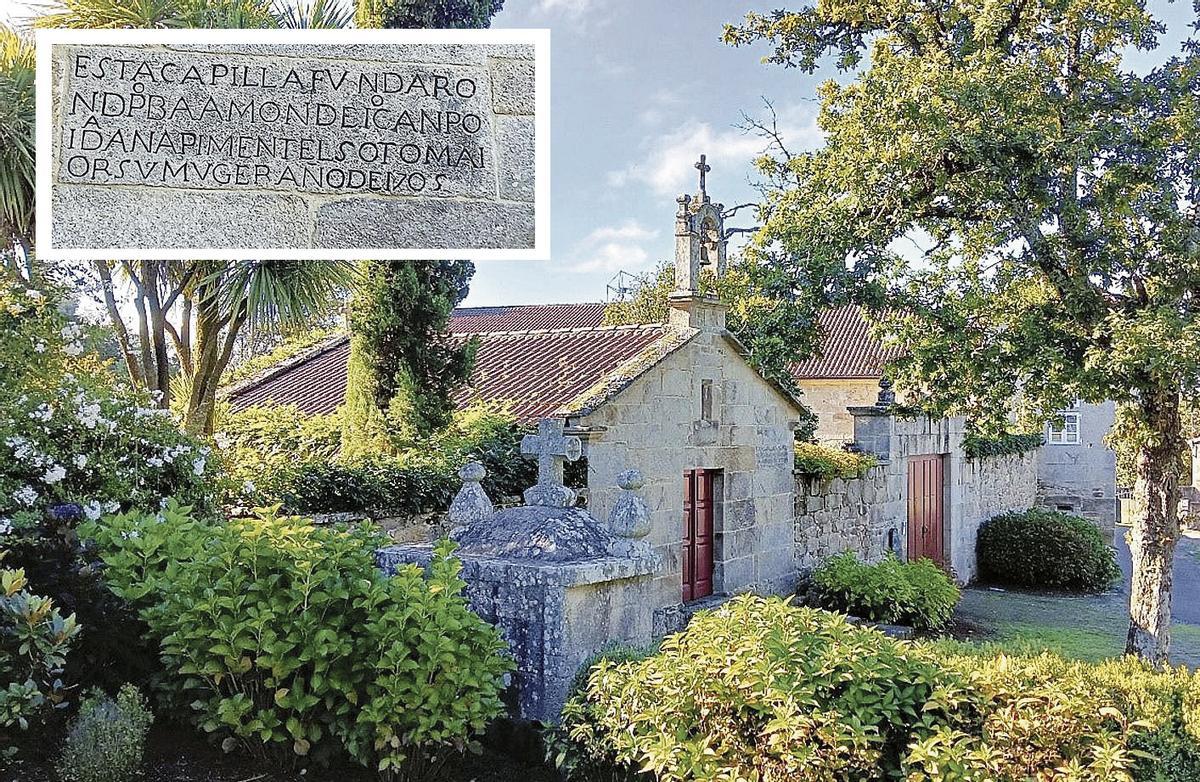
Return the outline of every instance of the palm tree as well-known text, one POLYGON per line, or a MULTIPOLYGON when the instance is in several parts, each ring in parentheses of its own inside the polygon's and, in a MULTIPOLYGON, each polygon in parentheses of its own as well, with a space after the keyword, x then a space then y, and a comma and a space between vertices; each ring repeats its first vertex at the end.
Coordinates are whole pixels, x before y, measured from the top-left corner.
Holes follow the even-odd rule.
POLYGON ((34 221, 34 47, 28 37, 5 25, 0 25, 0 240, 3 244, 0 250, 9 269, 28 279, 28 268, 31 258, 34 221))
MULTIPOLYGON (((159 393, 159 406, 170 407, 173 374, 177 365, 188 398, 182 412, 187 430, 205 435, 212 432, 217 385, 229 363, 237 340, 245 331, 271 330, 305 322, 336 304, 338 294, 349 284, 350 266, 342 263, 249 261, 229 264, 207 261, 99 261, 94 264, 109 317, 133 386, 159 393), (136 336, 126 322, 117 298, 118 283, 132 289, 136 336)), ((329 29, 349 26, 353 10, 341 0, 317 0, 295 3, 278 0, 55 0, 48 13, 35 21, 35 26, 82 29, 148 28, 250 28, 329 29)), ((33 147, 32 121, 24 139, 33 147)))

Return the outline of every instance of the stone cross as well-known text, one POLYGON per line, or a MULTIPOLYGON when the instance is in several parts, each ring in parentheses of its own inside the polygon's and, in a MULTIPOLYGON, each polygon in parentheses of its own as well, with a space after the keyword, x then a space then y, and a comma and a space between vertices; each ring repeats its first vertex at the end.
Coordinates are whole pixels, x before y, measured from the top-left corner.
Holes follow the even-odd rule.
POLYGON ((693 166, 700 171, 700 192, 701 196, 706 195, 706 175, 712 168, 706 164, 706 155, 701 153, 699 161, 693 166))
POLYGON ((525 504, 558 507, 570 507, 575 501, 575 492, 563 485, 563 461, 575 461, 582 455, 582 445, 578 437, 564 435, 564 423, 562 419, 543 419, 539 421, 537 435, 526 435, 521 442, 521 454, 536 455, 538 460, 538 483, 524 492, 525 504))

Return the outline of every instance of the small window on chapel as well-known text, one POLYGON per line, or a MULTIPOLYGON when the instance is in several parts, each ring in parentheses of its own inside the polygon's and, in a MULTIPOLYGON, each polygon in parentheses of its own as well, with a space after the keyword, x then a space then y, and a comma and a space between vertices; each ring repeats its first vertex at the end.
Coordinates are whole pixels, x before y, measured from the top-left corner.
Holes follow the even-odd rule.
POLYGON ((1080 428, 1080 412, 1068 411, 1060 411, 1061 424, 1052 421, 1049 425, 1047 436, 1048 443, 1052 445, 1076 445, 1081 443, 1080 428))
POLYGON ((713 395, 712 380, 701 380, 701 411, 700 418, 704 421, 713 421, 713 395))

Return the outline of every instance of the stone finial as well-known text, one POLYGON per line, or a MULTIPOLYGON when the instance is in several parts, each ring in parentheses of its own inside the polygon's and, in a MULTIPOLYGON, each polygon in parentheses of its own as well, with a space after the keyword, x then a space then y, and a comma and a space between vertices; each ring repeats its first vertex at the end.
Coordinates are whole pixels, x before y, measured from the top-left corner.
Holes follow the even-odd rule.
POLYGON ((479 461, 469 461, 459 469, 458 474, 464 483, 452 501, 449 511, 449 518, 454 526, 467 527, 478 523, 494 514, 494 506, 481 485, 481 481, 486 475, 486 468, 479 461))
POLYGON ((893 382, 885 376, 880 379, 879 385, 880 389, 876 403, 876 407, 885 408, 895 405, 896 397, 893 387, 893 382))
POLYGON ((650 532, 650 515, 648 505, 636 492, 644 486, 644 478, 638 469, 629 469, 618 474, 617 483, 622 490, 608 518, 609 529, 615 534, 624 538, 637 539, 645 537, 650 532))
POLYGON ((577 460, 582 455, 582 444, 578 437, 564 435, 564 422, 560 419, 543 419, 538 423, 538 435, 526 435, 521 441, 521 454, 536 455, 538 462, 538 480, 536 485, 526 490, 523 494, 526 504, 532 506, 569 507, 574 504, 576 493, 563 484, 563 462, 577 460))

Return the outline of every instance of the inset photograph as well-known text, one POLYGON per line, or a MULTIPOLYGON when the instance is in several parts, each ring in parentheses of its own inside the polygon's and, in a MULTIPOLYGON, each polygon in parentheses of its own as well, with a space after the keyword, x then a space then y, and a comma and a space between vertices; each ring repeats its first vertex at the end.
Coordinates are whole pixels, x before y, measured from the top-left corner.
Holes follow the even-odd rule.
POLYGON ((460 257, 475 250, 516 251, 527 259, 546 245, 538 240, 539 149, 547 134, 538 132, 538 48, 549 40, 544 31, 222 31, 210 40, 209 31, 46 31, 38 33, 39 80, 39 247, 74 258, 110 258, 115 250, 136 257, 206 258, 267 257, 352 257, 360 250, 396 257, 460 257))

